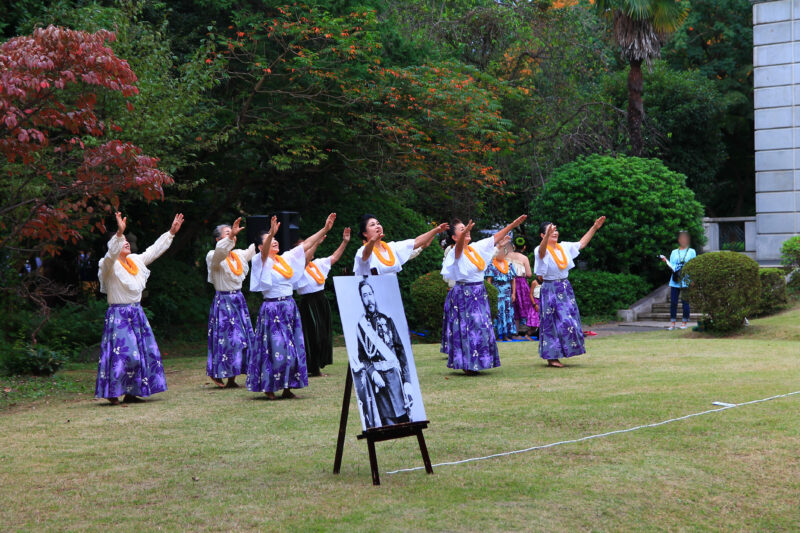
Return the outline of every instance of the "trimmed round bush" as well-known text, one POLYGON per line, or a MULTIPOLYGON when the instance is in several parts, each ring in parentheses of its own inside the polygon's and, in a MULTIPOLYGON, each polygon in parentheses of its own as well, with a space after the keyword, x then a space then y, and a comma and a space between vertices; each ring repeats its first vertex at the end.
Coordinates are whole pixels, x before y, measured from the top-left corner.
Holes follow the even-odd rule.
POLYGON ((785 273, 780 269, 776 268, 760 268, 759 273, 761 285, 761 291, 757 313, 760 315, 768 314, 774 312, 782 306, 787 303, 787 289, 785 277, 785 273))
POLYGON ((758 263, 745 255, 734 252, 713 252, 701 255, 686 264, 683 269, 684 274, 689 280, 688 297, 692 306, 704 315, 704 322, 707 329, 720 332, 725 332, 735 330, 743 326, 744 320, 748 315, 752 316, 759 308, 761 296, 761 285, 758 263))
POLYGON ((590 271, 572 270, 569 276, 569 280, 573 287, 581 316, 597 318, 615 316, 618 309, 625 309, 648 293, 651 289, 651 285, 641 277, 633 274, 622 274, 600 271, 590 271))
POLYGON ((781 248, 781 260, 782 264, 793 269, 800 269, 800 236, 794 236, 784 242, 781 248))
MULTIPOLYGON (((445 301, 449 290, 448 286, 444 281, 439 271, 433 271, 419 277, 411 284, 410 293, 413 305, 406 308, 413 329, 428 331, 427 336, 433 342, 438 342, 441 338, 443 323, 443 317, 445 301)), ((486 288, 493 319, 497 314, 498 289, 485 280, 484 284, 486 288)))
POLYGON ((8 375, 20 375, 49 376, 57 372, 66 361, 66 357, 60 353, 40 344, 34 345, 18 342, 12 345, 3 347, 0 351, 0 373, 8 375))
POLYGON ((657 256, 661 253, 667 255, 675 247, 678 231, 685 230, 691 234, 694 248, 699 248, 705 240, 702 223, 703 207, 686 184, 686 176, 668 169, 660 160, 620 156, 591 155, 579 158, 555 170, 540 194, 531 204, 532 221, 538 238, 538 225, 544 221, 551 221, 558 226, 563 241, 578 241, 600 215, 607 215, 607 221, 576 261, 585 261, 590 270, 639 274, 651 283, 664 282, 664 273, 657 256))

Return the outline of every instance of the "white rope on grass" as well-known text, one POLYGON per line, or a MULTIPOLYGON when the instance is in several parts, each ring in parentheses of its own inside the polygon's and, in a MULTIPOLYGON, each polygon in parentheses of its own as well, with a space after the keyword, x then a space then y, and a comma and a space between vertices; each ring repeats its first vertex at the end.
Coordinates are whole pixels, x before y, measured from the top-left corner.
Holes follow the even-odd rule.
MULTIPOLYGON (((652 428, 696 417, 744 406, 756 404, 800 394, 800 390, 761 399, 734 404, 723 402, 715 402, 711 403, 721 407, 662 421, 588 436, 541 445, 533 446, 527 448, 460 460, 440 463, 431 466, 435 467, 448 466, 468 463, 545 449, 561 445, 578 443, 609 436, 626 433, 648 428, 652 428)), ((394 474, 422 470, 424 466, 413 467, 389 471, 385 474, 394 474)))

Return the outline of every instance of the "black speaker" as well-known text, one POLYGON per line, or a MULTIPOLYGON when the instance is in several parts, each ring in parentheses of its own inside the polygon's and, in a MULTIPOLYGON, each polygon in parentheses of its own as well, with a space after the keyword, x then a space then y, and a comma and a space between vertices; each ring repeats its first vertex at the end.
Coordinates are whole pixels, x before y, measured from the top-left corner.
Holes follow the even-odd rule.
POLYGON ((298 212, 288 211, 282 211, 276 213, 277 218, 281 225, 278 231, 277 237, 280 247, 281 253, 290 250, 300 238, 300 216, 298 212))
MULTIPOLYGON (((281 225, 276 236, 279 244, 281 252, 289 251, 300 238, 300 231, 299 222, 300 216, 298 212, 286 211, 274 213, 281 225)), ((262 243, 257 239, 259 234, 263 229, 269 229, 270 221, 272 215, 254 215, 247 217, 246 222, 247 238, 250 243, 255 243, 257 247, 262 243)))
POLYGON ((270 218, 266 215, 254 215, 246 217, 246 231, 248 243, 255 243, 257 250, 261 243, 257 238, 262 229, 269 229, 269 222, 270 218))

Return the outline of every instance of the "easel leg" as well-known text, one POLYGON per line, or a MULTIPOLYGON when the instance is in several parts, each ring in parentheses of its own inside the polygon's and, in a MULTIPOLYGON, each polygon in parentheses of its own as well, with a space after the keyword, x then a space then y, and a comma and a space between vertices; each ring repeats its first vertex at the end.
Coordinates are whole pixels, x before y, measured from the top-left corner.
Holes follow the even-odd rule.
POLYGON ((339 474, 341 466, 348 418, 349 410, 349 405, 352 392, 353 382, 349 364, 346 371, 346 380, 340 420, 340 424, 335 457, 333 473, 339 474))
POLYGON ((429 474, 433 474, 433 470, 423 434, 422 429, 418 429, 416 433, 426 472, 429 474))
POLYGON ((370 463, 372 475, 373 485, 380 485, 380 478, 376 454, 375 447, 375 442, 369 437, 367 440, 370 463))

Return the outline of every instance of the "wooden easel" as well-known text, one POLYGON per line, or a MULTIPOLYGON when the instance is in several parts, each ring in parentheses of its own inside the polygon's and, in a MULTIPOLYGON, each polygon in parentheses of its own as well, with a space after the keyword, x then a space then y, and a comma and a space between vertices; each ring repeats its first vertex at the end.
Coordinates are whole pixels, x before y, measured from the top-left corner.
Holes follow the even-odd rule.
MULTIPOLYGON (((404 423, 376 428, 372 428, 362 432, 357 438, 367 440, 368 449, 373 485, 380 485, 380 478, 375 447, 376 442, 406 437, 415 435, 418 441, 426 472, 431 475, 433 471, 422 430, 428 427, 429 421, 425 421, 404 423)), ((343 400, 333 473, 339 474, 341 465, 348 418, 350 401, 353 385, 352 373, 348 364, 343 400)))

